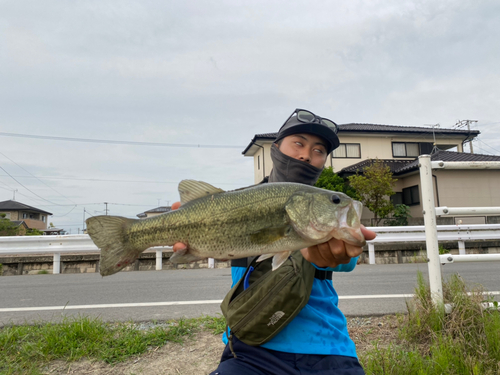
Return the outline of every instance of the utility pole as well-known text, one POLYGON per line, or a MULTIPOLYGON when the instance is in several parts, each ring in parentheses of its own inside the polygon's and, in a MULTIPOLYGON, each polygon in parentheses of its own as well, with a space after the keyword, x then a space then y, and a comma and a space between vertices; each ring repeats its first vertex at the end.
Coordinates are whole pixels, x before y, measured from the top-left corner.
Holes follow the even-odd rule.
POLYGON ((106 217, 108 214, 108 210, 107 205, 108 207, 108 202, 104 202, 105 206, 105 213, 106 217))
MULTIPOLYGON (((470 134, 470 124, 475 122, 479 122, 476 120, 458 120, 456 124, 455 125, 457 129, 463 127, 467 126, 467 128, 470 134)), ((473 148, 472 140, 469 141, 470 147, 470 153, 472 154, 474 153, 473 148)))
POLYGON ((15 202, 15 197, 16 191, 19 191, 16 189, 14 190, 13 191, 13 199, 15 202))

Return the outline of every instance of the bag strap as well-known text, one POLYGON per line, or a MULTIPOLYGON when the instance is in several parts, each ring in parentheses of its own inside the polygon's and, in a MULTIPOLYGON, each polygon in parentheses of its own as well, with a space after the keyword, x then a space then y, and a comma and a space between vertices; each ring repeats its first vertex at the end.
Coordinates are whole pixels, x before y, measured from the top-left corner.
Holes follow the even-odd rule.
MULTIPOLYGON (((231 260, 231 267, 240 267, 247 268, 253 259, 253 257, 249 257, 251 258, 244 258, 231 260)), ((333 275, 333 271, 327 271, 316 269, 315 274, 315 278, 321 280, 332 280, 333 275)))

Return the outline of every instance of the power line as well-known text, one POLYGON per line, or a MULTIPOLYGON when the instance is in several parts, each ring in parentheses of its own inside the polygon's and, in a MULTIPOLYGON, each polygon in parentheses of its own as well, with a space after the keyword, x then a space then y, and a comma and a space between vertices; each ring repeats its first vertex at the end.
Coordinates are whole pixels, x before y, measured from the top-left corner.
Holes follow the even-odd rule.
MULTIPOLYGON (((179 181, 169 181, 135 180, 124 180, 108 179, 86 178, 66 177, 44 176, 19 176, 17 175, 13 177, 24 178, 41 178, 45 179, 66 180, 84 181, 101 182, 114 182, 137 183, 146 183, 167 184, 179 184, 179 181)), ((239 186, 239 183, 221 183, 215 182, 211 184, 218 185, 232 185, 239 186)))
POLYGON ((170 147, 202 148, 243 148, 246 146, 228 145, 213 145, 191 144, 175 144, 171 143, 149 142, 126 141, 116 140, 91 139, 85 138, 60 137, 52 136, 37 135, 13 133, 0 132, 0 136, 4 136, 26 138, 39 139, 60 141, 83 142, 91 143, 118 144, 138 146, 147 146, 170 147))
POLYGON ((11 175, 1 166, 0 167, 1 171, 2 170, 15 181, 20 185, 30 192, 31 193, 41 199, 48 202, 53 204, 59 206, 59 204, 52 202, 40 196, 32 191, 21 183, 11 175))
POLYGON ((59 195, 73 203, 75 203, 70 199, 66 197, 62 194, 50 186, 48 185, 39 178, 34 175, 24 168, 19 165, 13 160, 1 152, 0 153, 2 155, 13 163, 17 166, 23 170, 28 173, 49 188, 59 194, 59 195))

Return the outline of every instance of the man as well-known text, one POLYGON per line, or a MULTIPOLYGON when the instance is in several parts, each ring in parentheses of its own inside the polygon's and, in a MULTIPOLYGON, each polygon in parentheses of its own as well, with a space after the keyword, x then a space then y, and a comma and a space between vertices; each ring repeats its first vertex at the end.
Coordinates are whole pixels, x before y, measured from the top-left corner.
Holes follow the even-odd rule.
MULTIPOLYGON (((218 368, 211 375, 238 374, 270 375, 309 374, 365 374, 358 361, 354 344, 348 335, 345 317, 338 308, 338 296, 333 287, 331 272, 348 272, 353 270, 362 251, 360 247, 353 246, 335 238, 327 242, 301 250, 303 257, 314 265, 317 269, 310 297, 308 303, 292 321, 272 339, 261 346, 256 347, 250 346, 234 338, 233 347, 236 358, 227 345, 218 368)), ((339 146, 336 124, 332 121, 315 115, 311 111, 296 109, 280 129, 271 150, 273 168, 267 182, 293 182, 314 185, 321 173, 328 155, 339 146)), ((232 262, 232 271, 233 285, 243 276, 246 268, 246 260, 237 260, 232 262)), ((365 238, 369 240, 375 238, 375 233, 362 227, 365 238)), ((178 243, 174 245, 174 251, 184 249, 186 245, 178 243)))

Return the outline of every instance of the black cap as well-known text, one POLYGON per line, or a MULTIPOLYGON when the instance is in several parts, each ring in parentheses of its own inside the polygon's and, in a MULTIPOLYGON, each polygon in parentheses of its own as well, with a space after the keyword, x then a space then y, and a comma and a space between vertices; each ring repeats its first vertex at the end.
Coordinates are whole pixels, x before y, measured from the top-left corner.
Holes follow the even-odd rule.
POLYGON ((276 142, 290 135, 302 133, 307 133, 316 135, 320 137, 327 142, 327 152, 328 154, 338 147, 340 143, 335 131, 328 126, 324 124, 317 122, 313 122, 305 123, 297 119, 297 116, 292 116, 280 129, 278 133, 277 137, 275 141, 276 142))

